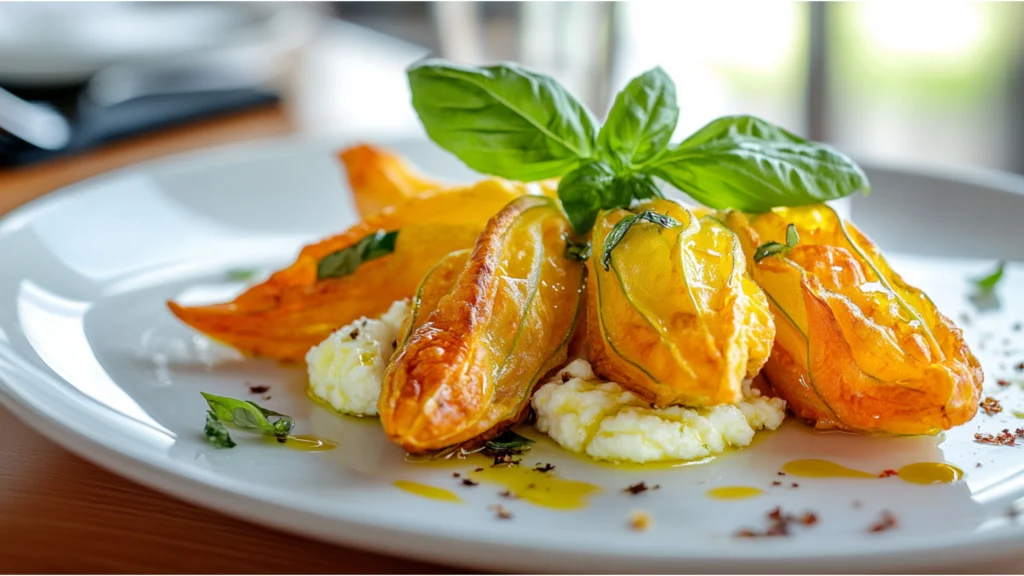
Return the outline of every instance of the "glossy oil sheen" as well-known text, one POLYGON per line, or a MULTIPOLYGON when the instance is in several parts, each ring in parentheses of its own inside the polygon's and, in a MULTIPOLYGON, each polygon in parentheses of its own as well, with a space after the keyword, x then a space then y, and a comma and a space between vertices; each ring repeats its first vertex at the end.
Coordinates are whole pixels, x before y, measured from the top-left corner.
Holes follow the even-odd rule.
POLYGON ((905 481, 916 484, 949 484, 959 482, 963 479, 964 473, 960 468, 946 463, 930 462, 923 462, 908 465, 903 467, 898 470, 898 477, 905 481))
POLYGON ((541 507, 562 510, 572 510, 586 507, 590 497, 600 492, 600 488, 592 483, 560 478, 556 471, 540 472, 533 468, 525 466, 489 466, 482 469, 474 469, 467 474, 471 480, 482 483, 497 484, 510 492, 517 498, 541 507))
POLYGON ((793 476, 808 478, 877 478, 875 474, 849 468, 827 460, 817 459, 801 459, 788 462, 782 467, 782 471, 793 476))
POLYGON ((457 495, 449 490, 416 482, 404 480, 397 480, 392 484, 396 487, 406 492, 423 498, 441 501, 462 503, 462 499, 457 495))
POLYGON ((338 447, 338 443, 328 439, 322 438, 312 435, 288 435, 285 442, 278 441, 277 438, 269 436, 265 438, 264 442, 274 445, 281 446, 291 450, 306 452, 318 452, 332 450, 338 447))
POLYGON ((707 491, 706 495, 710 498, 718 500, 738 500, 754 498, 764 494, 764 491, 758 488, 749 486, 721 486, 707 491))

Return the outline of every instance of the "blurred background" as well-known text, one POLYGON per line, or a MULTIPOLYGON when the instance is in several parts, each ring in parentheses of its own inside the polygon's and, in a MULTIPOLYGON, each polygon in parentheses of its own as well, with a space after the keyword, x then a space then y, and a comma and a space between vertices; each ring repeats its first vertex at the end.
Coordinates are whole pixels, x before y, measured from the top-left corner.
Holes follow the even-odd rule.
POLYGON ((1024 37, 1017 32, 1024 21, 1024 4, 996 3, 879 1, 862 3, 710 2, 564 2, 102 3, 0 2, 0 186, 4 174, 121 151, 115 159, 95 164, 94 170, 169 152, 228 141, 289 133, 382 139, 422 134, 410 107, 403 69, 427 53, 471 64, 511 59, 558 78, 602 117, 616 91, 633 75, 659 64, 676 80, 682 112, 678 138, 719 115, 753 113, 817 140, 827 141, 860 158, 915 165, 974 165, 1024 173, 1024 37), (170 147, 153 144, 164 134, 182 140, 170 147))

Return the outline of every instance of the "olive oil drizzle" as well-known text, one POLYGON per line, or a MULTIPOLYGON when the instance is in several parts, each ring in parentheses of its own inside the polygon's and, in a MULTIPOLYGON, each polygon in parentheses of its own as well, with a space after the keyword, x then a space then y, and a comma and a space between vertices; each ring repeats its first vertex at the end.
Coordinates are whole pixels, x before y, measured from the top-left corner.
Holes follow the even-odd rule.
MULTIPOLYGON (((782 466, 782 471, 787 474, 803 478, 841 478, 880 479, 894 474, 890 473, 875 474, 850 468, 826 460, 812 459, 802 459, 789 462, 782 466)), ((937 462, 921 462, 907 465, 895 471, 895 475, 905 482, 924 485, 933 484, 952 484, 962 481, 964 474, 962 470, 950 464, 937 462)))

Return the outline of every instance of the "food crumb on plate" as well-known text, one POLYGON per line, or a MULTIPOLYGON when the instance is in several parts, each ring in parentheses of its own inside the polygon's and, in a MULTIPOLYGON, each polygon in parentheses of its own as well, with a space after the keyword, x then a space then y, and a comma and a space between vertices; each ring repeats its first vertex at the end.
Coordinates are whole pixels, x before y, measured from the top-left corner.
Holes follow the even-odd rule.
POLYGON ((808 527, 816 525, 819 520, 817 513, 806 511, 799 515, 785 512, 780 507, 776 507, 767 513, 768 527, 762 531, 756 531, 748 528, 737 531, 734 536, 738 538, 773 537, 791 535, 791 527, 797 525, 808 527))
POLYGON ((650 513, 644 510, 634 510, 629 513, 628 522, 629 528, 635 531, 645 531, 649 529, 653 521, 650 513))
POLYGON ((505 520, 514 518, 513 517, 512 513, 503 506, 499 504, 489 506, 489 509, 493 510, 497 518, 505 520))
POLYGON ((869 527, 867 531, 870 533, 877 533, 891 530, 897 527, 898 523, 894 515, 890 512, 884 509, 881 514, 881 519, 869 527))
POLYGON ((622 491, 629 494, 636 495, 645 492, 649 490, 656 490, 660 489, 660 485, 656 485, 648 487, 645 482, 641 481, 641 482, 628 486, 622 491))
POLYGON ((887 478, 893 476, 898 476, 898 472, 896 470, 892 469, 887 469, 882 472, 879 475, 880 478, 887 478))
POLYGON ((1002 407, 998 399, 990 396, 985 398, 979 405, 986 415, 991 416, 996 414, 1002 412, 1002 407))

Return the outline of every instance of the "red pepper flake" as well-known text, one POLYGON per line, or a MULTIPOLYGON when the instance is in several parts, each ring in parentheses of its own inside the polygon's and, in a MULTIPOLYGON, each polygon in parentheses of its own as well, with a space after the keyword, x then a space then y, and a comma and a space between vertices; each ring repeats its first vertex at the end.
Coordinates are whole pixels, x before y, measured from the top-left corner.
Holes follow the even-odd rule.
POLYGON ((990 416, 994 415, 998 413, 1002 412, 1002 407, 997 399, 990 397, 986 397, 980 404, 980 406, 985 413, 990 416))
POLYGON ((880 478, 885 478, 898 475, 898 471, 891 469, 887 469, 882 472, 879 475, 880 478))
POLYGON ((799 484, 794 482, 795 483, 791 483, 791 488, 798 488, 799 486, 799 484))
POLYGON ((782 483, 779 481, 773 481, 772 484, 772 486, 781 486, 782 483))
POLYGON ((1006 387, 1010 385, 1010 381, 1003 379, 999 379, 1001 380, 997 380, 997 384, 1001 387, 1006 387))
POLYGON ((255 394, 262 394, 270 390, 270 386, 266 385, 250 385, 249 388, 250 393, 255 394))
POLYGON ((761 532, 749 529, 741 529, 734 534, 735 537, 744 538, 781 536, 789 536, 791 532, 790 527, 794 525, 800 525, 809 527, 817 524, 819 520, 817 514, 807 511, 800 515, 784 513, 780 507, 776 507, 769 512, 767 516, 768 520, 768 528, 761 532))
POLYGON ((648 487, 645 482, 641 481, 641 482, 629 486, 622 491, 624 492, 633 495, 639 494, 649 490, 655 490, 661 487, 660 485, 656 485, 652 487, 648 487))
POLYGON ((976 443, 1008 446, 1016 446, 1016 437, 1024 438, 1024 429, 1017 429, 1013 434, 1008 429, 1004 429, 999 434, 995 435, 988 433, 976 433, 974 436, 976 443))
POLYGON ((976 463, 976 468, 978 468, 982 467, 982 465, 979 461, 979 463, 976 463))
POLYGON ((479 482, 476 482, 467 478, 466 479, 462 479, 462 485, 470 487, 477 486, 479 482))
POLYGON ((1019 362, 1015 367, 1016 370, 1019 371, 1024 371, 1024 362, 1019 362))
POLYGON ((897 527, 897 520, 889 511, 883 510, 881 520, 870 526, 867 531, 870 533, 877 533, 887 531, 897 527))
POLYGON ((777 472, 778 477, 779 476, 784 476, 787 474, 779 470, 779 472, 777 472))

